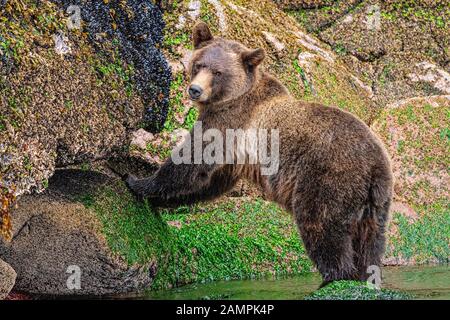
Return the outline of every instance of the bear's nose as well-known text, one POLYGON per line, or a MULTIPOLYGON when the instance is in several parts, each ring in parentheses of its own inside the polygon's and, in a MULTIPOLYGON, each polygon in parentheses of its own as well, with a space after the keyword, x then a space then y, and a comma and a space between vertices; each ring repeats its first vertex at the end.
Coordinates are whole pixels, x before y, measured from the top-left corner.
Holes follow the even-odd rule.
POLYGON ((192 100, 197 100, 202 95, 203 91, 201 87, 197 85, 191 85, 189 88, 188 92, 192 100))

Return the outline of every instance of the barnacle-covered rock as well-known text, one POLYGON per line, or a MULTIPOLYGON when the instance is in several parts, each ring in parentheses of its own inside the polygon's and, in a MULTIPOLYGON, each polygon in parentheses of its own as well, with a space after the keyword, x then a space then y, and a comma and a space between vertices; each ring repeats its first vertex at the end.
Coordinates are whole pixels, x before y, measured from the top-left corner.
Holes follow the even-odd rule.
MULTIPOLYGON (((160 10, 150 1, 58 1, 8 0, 0 3, 0 185, 2 197, 12 192, 17 196, 30 191, 44 189, 55 168, 109 157, 113 154, 127 150, 130 132, 140 126, 155 131, 160 130, 166 118, 171 75, 169 66, 158 47, 161 43, 164 24, 160 10)), ((9 218, 5 208, 0 219, 0 225, 6 225, 9 218)), ((2 234, 7 236, 7 231, 3 227, 2 234)))

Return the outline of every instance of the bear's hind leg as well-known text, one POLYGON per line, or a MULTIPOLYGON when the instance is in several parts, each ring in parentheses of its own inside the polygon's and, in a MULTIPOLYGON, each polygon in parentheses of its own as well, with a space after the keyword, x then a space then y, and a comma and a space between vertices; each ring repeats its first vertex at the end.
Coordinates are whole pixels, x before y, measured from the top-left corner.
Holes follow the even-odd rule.
POLYGON ((350 228, 344 223, 340 214, 333 215, 331 212, 327 211, 328 219, 324 220, 324 215, 322 211, 308 212, 298 210, 300 211, 296 212, 296 221, 298 225, 303 242, 309 256, 315 264, 322 276, 323 280, 321 287, 333 281, 340 280, 351 280, 355 279, 355 271, 353 255, 352 239, 350 233, 350 228))
POLYGON ((355 251, 354 262, 356 269, 356 277, 362 281, 366 281, 372 272, 368 268, 371 266, 377 266, 381 269, 381 260, 385 250, 385 231, 388 218, 389 204, 387 203, 385 207, 368 206, 364 211, 361 219, 354 224, 353 231, 353 247, 355 251))

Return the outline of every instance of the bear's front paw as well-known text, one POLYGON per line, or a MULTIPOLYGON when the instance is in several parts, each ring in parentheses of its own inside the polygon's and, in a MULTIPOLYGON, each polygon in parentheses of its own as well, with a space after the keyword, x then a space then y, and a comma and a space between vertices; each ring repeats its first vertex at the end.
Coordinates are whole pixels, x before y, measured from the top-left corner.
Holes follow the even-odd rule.
POLYGON ((139 179, 133 175, 129 174, 125 179, 125 183, 128 188, 132 194, 136 197, 137 200, 142 201, 143 199, 143 198, 137 187, 137 182, 139 179))

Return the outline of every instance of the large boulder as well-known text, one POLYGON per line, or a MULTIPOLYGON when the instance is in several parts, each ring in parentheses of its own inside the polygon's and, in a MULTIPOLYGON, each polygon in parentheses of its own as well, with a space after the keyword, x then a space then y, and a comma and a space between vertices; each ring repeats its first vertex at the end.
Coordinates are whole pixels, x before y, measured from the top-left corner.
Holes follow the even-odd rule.
MULTIPOLYGON (((164 24, 160 10, 150 1, 130 1, 124 6, 121 1, 24 1, 9 0, 0 2, 0 100, 0 202, 10 204, 13 197, 27 192, 44 189, 56 167, 86 163, 93 160, 107 158, 116 153, 126 151, 131 132, 139 127, 146 127, 150 130, 159 130, 164 123, 168 107, 168 97, 171 74, 169 66, 158 48, 161 44, 164 24)), ((7 236, 8 209, 2 209, 0 219, 1 232, 7 236)))
POLYGON ((14 286, 16 278, 16 273, 12 267, 1 259, 0 260, 0 300, 2 300, 6 298, 14 286))
POLYGON ((42 194, 26 195, 21 198, 20 205, 13 213, 13 240, 0 242, 0 257, 8 262, 16 271, 18 276, 15 290, 38 295, 110 295, 142 290, 150 286, 154 276, 155 267, 152 261, 141 265, 128 265, 124 259, 112 253, 102 229, 102 224, 92 212, 85 207, 80 199, 87 194, 94 192, 104 185, 113 185, 114 179, 104 174, 71 170, 57 172, 50 180, 50 187, 42 194))

